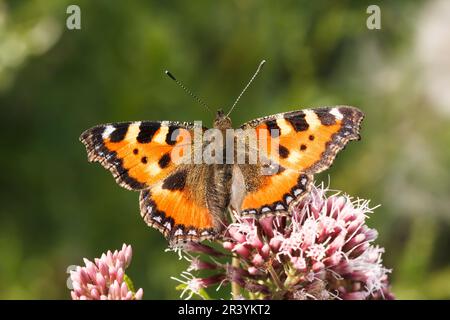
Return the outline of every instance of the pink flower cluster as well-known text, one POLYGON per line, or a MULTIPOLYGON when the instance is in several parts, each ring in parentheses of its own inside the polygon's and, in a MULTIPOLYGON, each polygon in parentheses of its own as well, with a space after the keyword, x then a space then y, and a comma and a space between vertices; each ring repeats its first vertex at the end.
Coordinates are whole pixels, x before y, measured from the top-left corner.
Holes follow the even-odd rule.
POLYGON ((383 266, 381 257, 384 249, 371 244, 377 237, 377 232, 366 225, 367 214, 373 213, 367 200, 353 200, 348 196, 337 195, 326 196, 327 189, 313 187, 310 193, 286 216, 270 216, 259 219, 251 218, 236 218, 236 222, 229 225, 223 243, 224 252, 220 252, 208 246, 199 244, 185 246, 185 257, 192 263, 187 271, 182 274, 183 279, 176 279, 184 284, 183 296, 187 293, 189 299, 194 294, 202 295, 200 291, 214 284, 233 283, 240 285, 242 298, 271 299, 393 299, 388 283, 388 275, 390 271, 383 266), (238 263, 230 265, 212 258, 207 261, 203 258, 193 257, 191 253, 203 252, 210 256, 212 250, 217 258, 224 255, 232 255, 238 263), (205 269, 216 270, 215 274, 206 278, 195 277, 191 272, 205 269))
POLYGON ((133 300, 131 299, 141 300, 143 295, 143 290, 140 289, 135 292, 130 281, 125 274, 125 270, 130 264, 132 256, 132 250, 131 246, 123 244, 121 251, 108 252, 92 262, 84 258, 85 267, 77 266, 75 271, 70 271, 70 277, 72 281, 73 290, 71 292, 72 299, 77 300, 133 300))

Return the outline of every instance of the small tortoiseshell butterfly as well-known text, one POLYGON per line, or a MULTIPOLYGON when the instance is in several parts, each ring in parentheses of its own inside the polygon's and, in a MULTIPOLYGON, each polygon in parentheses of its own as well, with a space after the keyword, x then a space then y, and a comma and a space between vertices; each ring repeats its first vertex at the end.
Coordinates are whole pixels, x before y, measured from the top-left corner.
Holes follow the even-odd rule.
MULTIPOLYGON (((198 241, 215 238, 223 229, 223 221, 228 207, 240 214, 258 217, 270 214, 285 213, 309 192, 314 174, 329 168, 338 152, 351 140, 359 140, 360 124, 364 116, 359 109, 347 106, 335 106, 286 112, 253 120, 241 126, 242 132, 255 129, 258 137, 269 140, 268 145, 275 141, 278 146, 277 154, 278 170, 268 174, 266 168, 267 164, 259 160, 255 163, 229 163, 225 161, 214 163, 180 163, 171 158, 186 145, 186 138, 193 137, 196 129, 203 133, 208 129, 196 126, 192 123, 165 121, 142 121, 115 123, 96 126, 84 132, 80 138, 86 147, 89 161, 99 162, 112 173, 118 184, 127 189, 140 191, 140 212, 146 223, 162 232, 172 245, 188 241, 198 241)), ((219 109, 213 127, 223 133, 232 128, 230 118, 219 109)))

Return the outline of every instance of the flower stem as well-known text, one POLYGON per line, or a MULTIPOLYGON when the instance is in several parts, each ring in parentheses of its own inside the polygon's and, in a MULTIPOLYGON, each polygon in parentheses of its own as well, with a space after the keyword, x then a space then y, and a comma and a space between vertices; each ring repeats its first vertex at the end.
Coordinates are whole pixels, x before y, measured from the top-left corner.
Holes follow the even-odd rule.
MULTIPOLYGON (((232 294, 232 298, 237 300, 241 293, 241 288, 239 284, 237 282, 233 281, 231 283, 232 294)), ((233 257, 232 260, 232 267, 237 268, 241 267, 240 266, 240 259, 237 257, 233 257)))
MULTIPOLYGON (((231 289, 232 299, 237 299, 240 297, 241 293, 241 288, 239 284, 235 281, 232 281, 231 284, 231 289)), ((235 268, 239 269, 240 267, 240 259, 235 254, 232 258, 231 263, 232 267, 235 268)), ((231 209, 229 209, 229 214, 233 223, 236 222, 236 219, 231 209)))
POLYGON ((277 288, 277 291, 284 291, 284 287, 282 283, 272 265, 268 265, 268 269, 267 269, 271 276, 277 288))

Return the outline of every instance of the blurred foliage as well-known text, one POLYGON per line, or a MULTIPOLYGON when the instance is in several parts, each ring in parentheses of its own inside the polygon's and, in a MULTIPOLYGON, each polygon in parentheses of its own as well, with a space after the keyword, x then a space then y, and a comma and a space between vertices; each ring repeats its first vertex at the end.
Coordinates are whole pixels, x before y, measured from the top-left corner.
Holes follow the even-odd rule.
POLYGON ((124 242, 133 244, 134 256, 129 275, 137 286, 144 288, 144 298, 179 298, 170 276, 176 275, 187 266, 172 253, 165 253, 166 243, 158 232, 147 227, 138 214, 138 194, 120 189, 105 169, 87 162, 84 148, 78 139, 81 132, 95 124, 128 120, 171 120, 212 122, 212 117, 163 75, 167 67, 212 106, 228 108, 262 59, 268 60, 264 70, 248 91, 233 114, 236 125, 256 117, 304 107, 343 104, 359 106, 366 114, 360 142, 350 144, 337 158, 333 167, 316 179, 331 182, 331 187, 382 205, 368 222, 380 232, 378 243, 386 248, 385 264, 393 269, 392 284, 398 298, 450 298, 450 269, 449 265, 450 183, 450 103, 442 99, 450 87, 450 61, 433 49, 437 45, 450 52, 450 34, 433 43, 433 24, 445 17, 445 1, 274 1, 90 1, 0 0, 0 95, 1 129, 0 260, 0 299, 68 298, 66 266, 82 263, 81 257, 93 258, 105 250, 118 248, 124 242), (78 4, 81 9, 82 30, 68 30, 65 26, 68 4, 78 4), (367 30, 367 5, 375 3, 381 6, 382 30, 367 30))

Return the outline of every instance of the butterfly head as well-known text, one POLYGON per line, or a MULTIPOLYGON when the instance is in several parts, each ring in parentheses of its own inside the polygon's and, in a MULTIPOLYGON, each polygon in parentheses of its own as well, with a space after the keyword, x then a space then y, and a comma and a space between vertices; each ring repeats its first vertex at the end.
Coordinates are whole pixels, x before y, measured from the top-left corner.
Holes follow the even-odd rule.
POLYGON ((223 130, 232 128, 232 123, 230 117, 224 113, 225 112, 221 109, 219 109, 216 114, 216 117, 214 121, 214 128, 220 129, 223 130))

